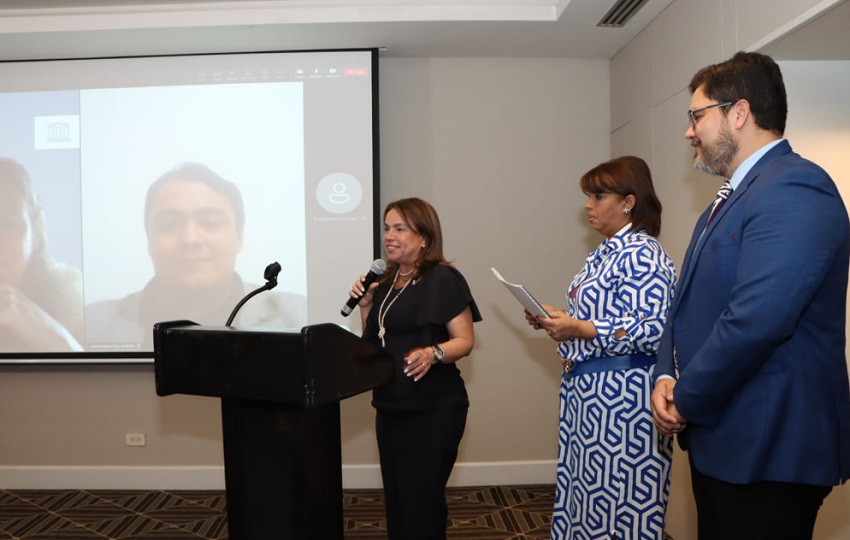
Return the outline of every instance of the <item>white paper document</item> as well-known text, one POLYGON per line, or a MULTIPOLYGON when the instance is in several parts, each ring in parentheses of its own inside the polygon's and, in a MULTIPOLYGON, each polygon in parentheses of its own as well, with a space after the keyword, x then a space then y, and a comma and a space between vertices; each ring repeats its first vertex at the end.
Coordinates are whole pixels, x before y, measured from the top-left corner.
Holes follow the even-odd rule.
POLYGON ((541 316, 549 318, 550 316, 543 307, 523 285, 515 284, 506 281, 495 268, 490 268, 497 279, 504 284, 506 288, 510 291, 529 313, 536 316, 541 316))

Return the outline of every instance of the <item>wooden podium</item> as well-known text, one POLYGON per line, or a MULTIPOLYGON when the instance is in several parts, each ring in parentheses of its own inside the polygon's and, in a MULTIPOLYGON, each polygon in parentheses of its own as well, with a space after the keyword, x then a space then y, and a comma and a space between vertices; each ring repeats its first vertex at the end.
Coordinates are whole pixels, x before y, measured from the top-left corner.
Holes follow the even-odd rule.
POLYGON ((393 373, 393 360, 387 353, 334 324, 310 325, 297 332, 203 326, 190 321, 158 322, 154 327, 154 347, 156 390, 158 395, 186 394, 221 398, 228 528, 230 540, 343 540, 340 416, 339 401, 390 381, 393 373))

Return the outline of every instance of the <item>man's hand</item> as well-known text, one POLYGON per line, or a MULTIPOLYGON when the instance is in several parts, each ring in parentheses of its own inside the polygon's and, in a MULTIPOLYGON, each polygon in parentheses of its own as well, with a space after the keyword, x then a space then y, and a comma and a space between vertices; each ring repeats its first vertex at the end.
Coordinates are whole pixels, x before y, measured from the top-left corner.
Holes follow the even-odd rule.
POLYGON ((673 390, 677 382, 673 378, 661 378, 657 381, 651 396, 651 407, 654 421, 659 431, 662 435, 668 436, 681 432, 685 427, 687 422, 678 412, 675 406, 674 399, 673 390))
POLYGON ((33 302, 17 288, 7 285, 0 285, 0 327, 14 334, 24 343, 22 352, 33 352, 41 350, 56 351, 83 351, 82 347, 63 326, 40 307, 33 302))

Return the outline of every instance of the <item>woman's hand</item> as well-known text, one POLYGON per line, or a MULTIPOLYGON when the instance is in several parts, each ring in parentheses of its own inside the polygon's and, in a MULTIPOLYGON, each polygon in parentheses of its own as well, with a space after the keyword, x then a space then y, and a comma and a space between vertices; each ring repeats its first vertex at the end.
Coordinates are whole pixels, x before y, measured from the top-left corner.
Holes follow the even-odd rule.
POLYGON ((584 321, 571 317, 564 311, 553 306, 543 304, 543 308, 549 313, 550 317, 535 317, 526 311, 526 318, 530 325, 536 329, 543 329, 555 341, 560 342, 575 338, 584 339, 593 339, 596 335, 596 329, 594 324, 590 321, 584 321))
POLYGON ((371 307, 374 295, 374 290, 378 285, 377 281, 371 284, 368 289, 364 285, 366 275, 361 275, 359 279, 352 286, 349 292, 349 296, 352 298, 359 298, 358 305, 362 310, 364 309, 368 311, 371 307))
POLYGON ((408 377, 413 377, 414 382, 418 382, 430 369, 434 357, 432 348, 430 346, 413 349, 404 356, 405 365, 404 372, 408 377))
POLYGON ((375 281, 367 289, 364 285, 365 279, 365 275, 361 275, 359 279, 352 286, 349 292, 350 297, 355 299, 359 298, 358 305, 360 307, 361 321, 361 329, 365 330, 368 316, 372 306, 374 295, 374 290, 378 287, 379 283, 375 281))
POLYGON ((538 321, 536 316, 531 314, 528 310, 524 311, 527 322, 531 326, 536 330, 540 330, 542 328, 538 321))
POLYGON ((570 329, 573 325, 572 322, 576 320, 570 317, 562 310, 550 305, 542 305, 548 314, 549 312, 550 317, 535 317, 539 328, 544 330, 552 339, 558 342, 565 341, 572 337, 570 329))
MULTIPOLYGON (((474 345, 473 319, 471 310, 468 305, 463 311, 448 322, 446 326, 449 334, 449 340, 438 344, 444 352, 441 364, 447 364, 456 362, 470 353, 474 345)), ((404 372, 408 377, 413 377, 415 382, 421 380, 430 370, 434 361, 434 350, 430 345, 413 349, 404 356, 405 365, 404 372)))

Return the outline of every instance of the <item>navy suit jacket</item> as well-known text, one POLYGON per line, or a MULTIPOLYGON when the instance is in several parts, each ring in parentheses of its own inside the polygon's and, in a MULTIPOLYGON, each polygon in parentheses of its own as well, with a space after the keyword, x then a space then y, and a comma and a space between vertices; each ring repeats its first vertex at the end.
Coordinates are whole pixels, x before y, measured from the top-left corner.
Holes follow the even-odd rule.
POLYGON ((680 371, 673 398, 678 411, 689 423, 678 439, 701 473, 732 483, 748 483, 764 480, 835 486, 850 477, 850 388, 845 357, 845 329, 850 233, 847 211, 833 181, 823 169, 793 152, 787 141, 781 141, 756 163, 699 239, 708 216, 708 210, 698 220, 686 257, 659 349, 656 373, 675 376, 674 353, 680 371))

